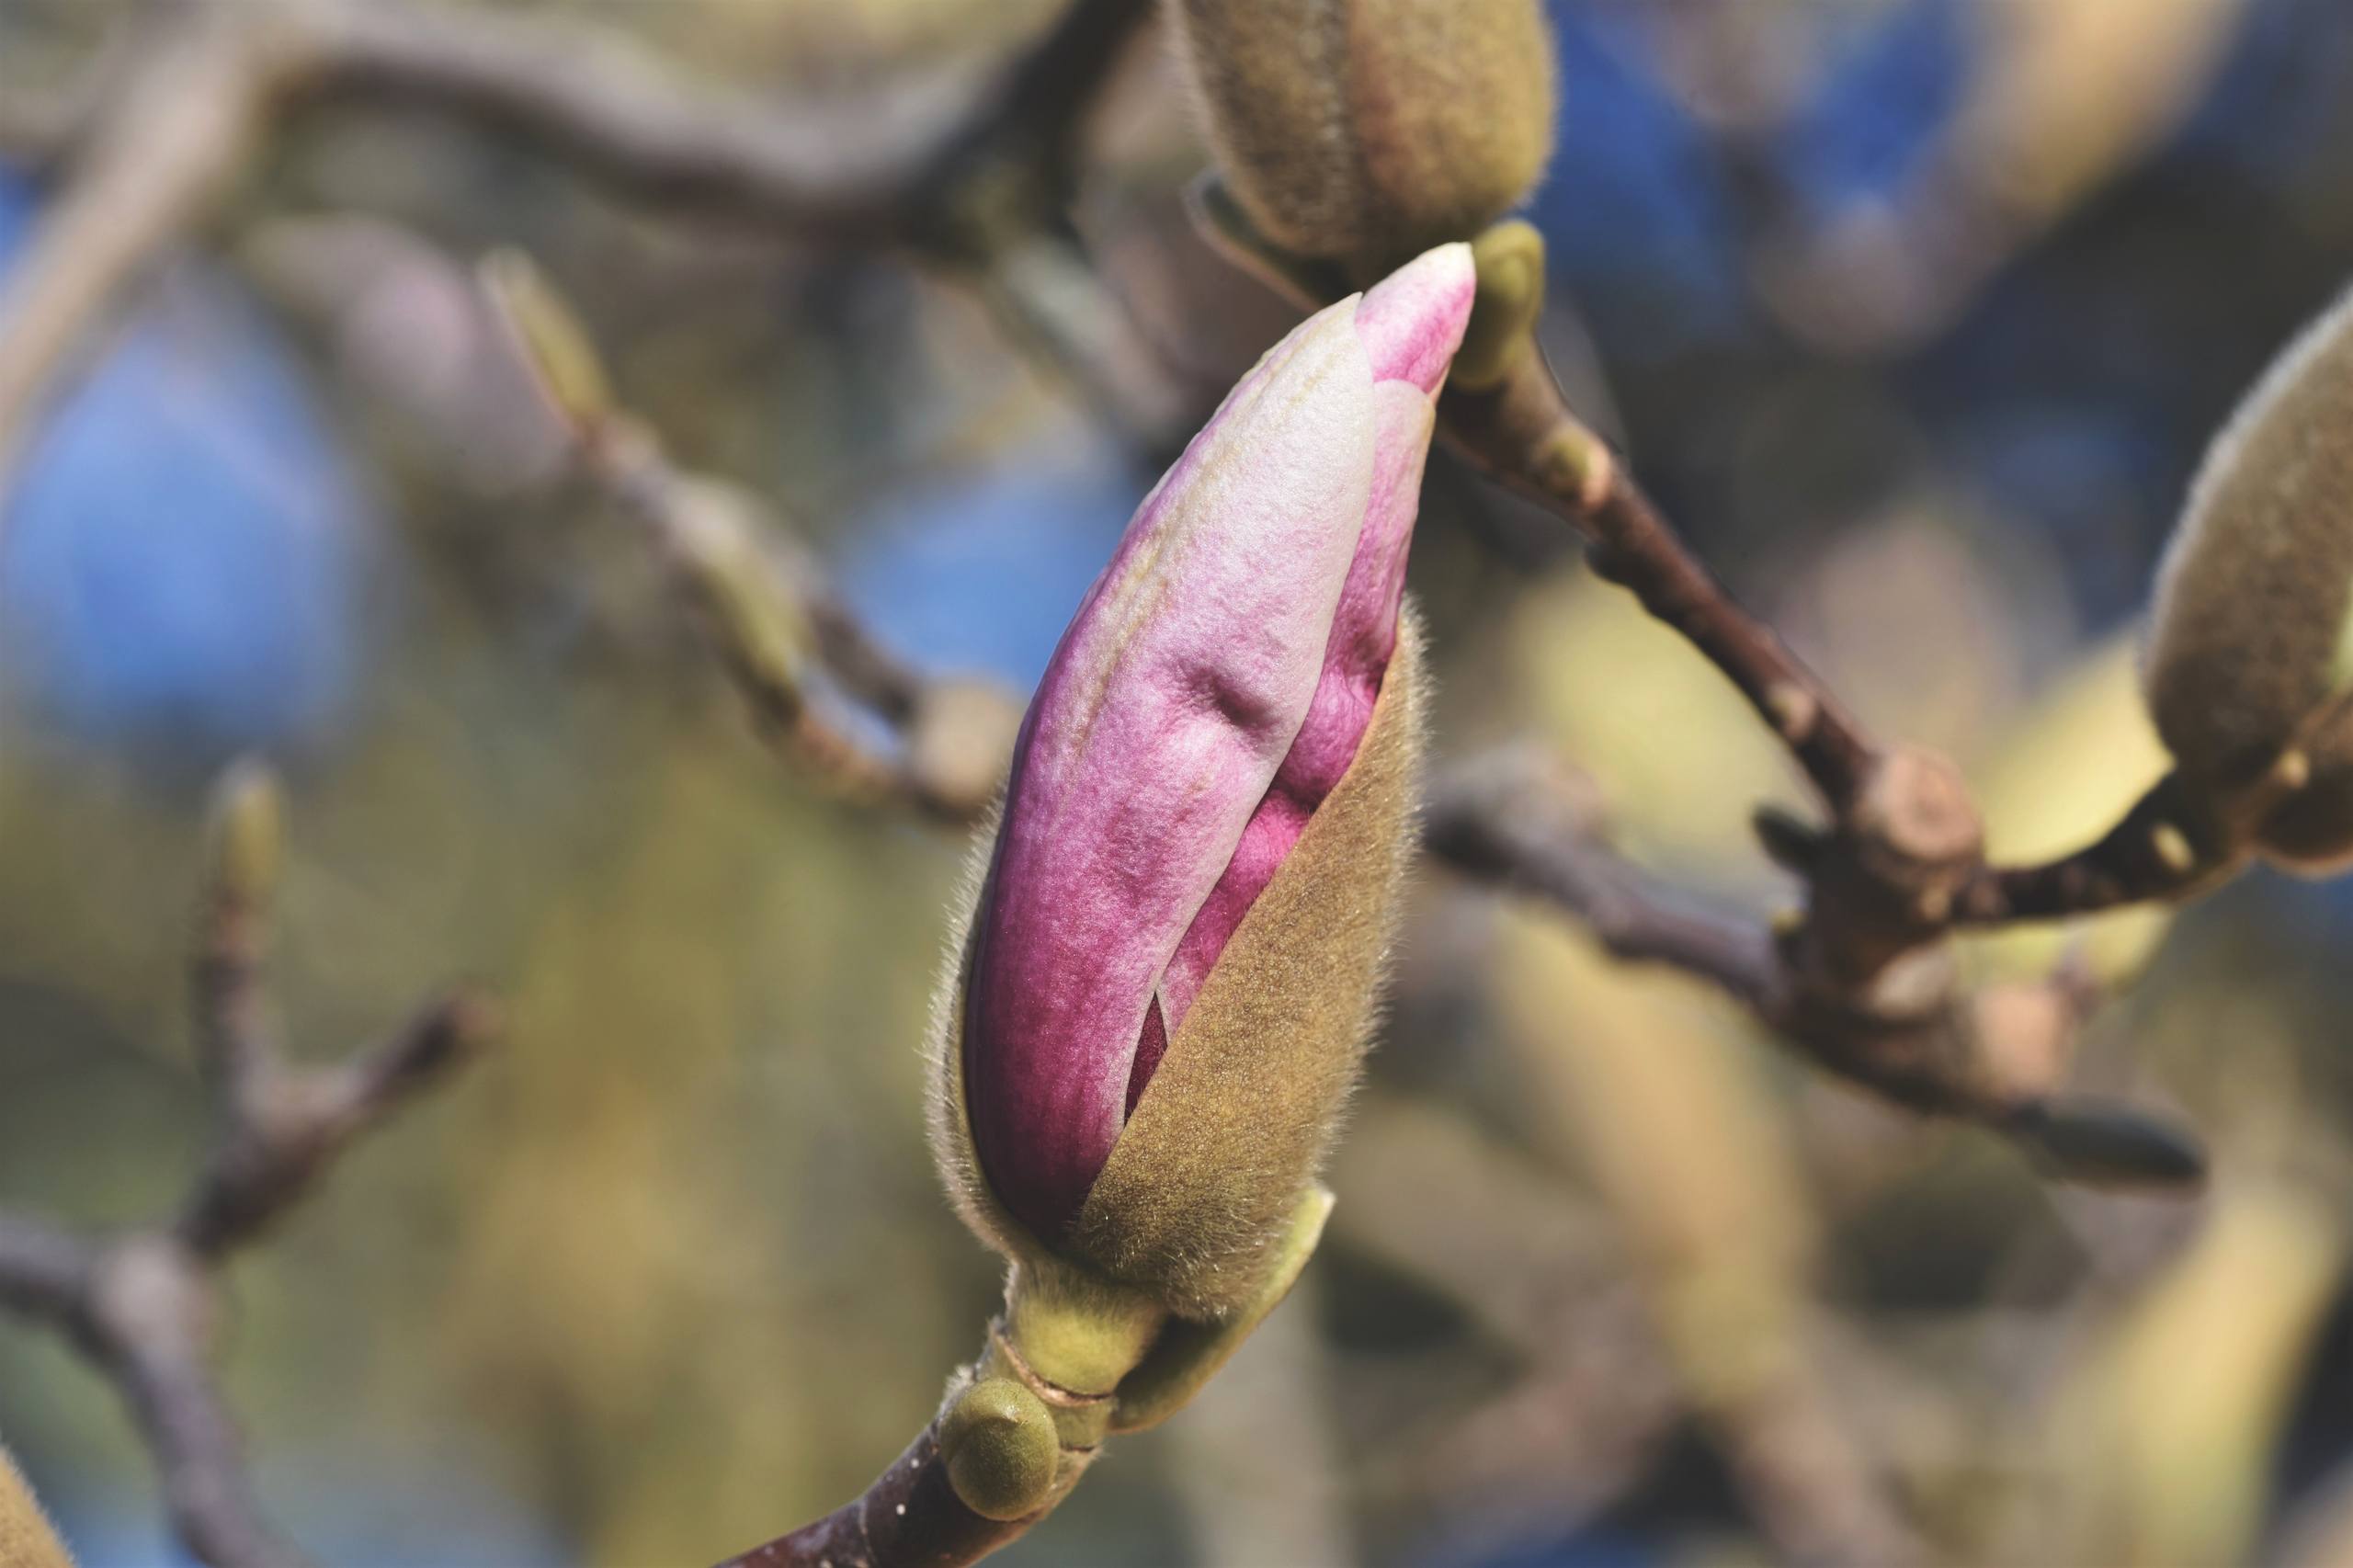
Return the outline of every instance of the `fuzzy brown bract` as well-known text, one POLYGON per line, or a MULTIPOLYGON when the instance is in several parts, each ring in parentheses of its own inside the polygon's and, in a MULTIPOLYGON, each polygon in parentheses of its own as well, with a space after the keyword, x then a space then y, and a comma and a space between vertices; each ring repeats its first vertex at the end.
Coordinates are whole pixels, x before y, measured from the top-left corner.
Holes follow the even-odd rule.
POLYGON ((1068 1236, 1050 1248, 1012 1217, 989 1190, 974 1151, 962 1097, 961 1026, 974 878, 956 933, 957 960, 932 1020, 934 1150, 960 1211, 983 1240, 1017 1261, 1051 1253, 1153 1297, 1183 1318, 1213 1319, 1250 1301, 1336 1134, 1376 1020, 1381 985, 1414 847, 1427 683, 1418 626, 1408 611, 1371 720, 1355 759, 1234 933, 1169 1045, 1068 1236))
POLYGON ((1438 243, 1471 237, 1522 199, 1541 173, 1552 142, 1553 81, 1551 43, 1536 0, 1183 0, 1171 11, 1221 167, 1245 212, 1268 238, 1302 256, 1342 260, 1368 279, 1438 243))
POLYGON ((6 1449, 0 1447, 0 1568, 74 1568, 73 1560, 60 1541, 40 1506, 6 1449))
POLYGON ((2212 445, 2159 577, 2147 652, 2145 682, 2153 717, 2185 780, 2222 808, 2262 779, 2291 746, 2311 764, 2311 780, 2264 820, 2256 836, 2268 856, 2302 869, 2326 869, 2353 853, 2353 726, 2333 711, 2346 688, 2347 610, 2353 610, 2353 296, 2340 301, 2281 356, 2212 445))

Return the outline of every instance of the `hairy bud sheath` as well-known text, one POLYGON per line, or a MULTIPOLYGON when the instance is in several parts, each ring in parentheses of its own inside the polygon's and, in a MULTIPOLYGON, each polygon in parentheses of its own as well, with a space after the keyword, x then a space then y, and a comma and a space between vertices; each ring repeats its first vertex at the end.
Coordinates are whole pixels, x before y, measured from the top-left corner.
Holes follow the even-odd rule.
POLYGON ((74 1568, 73 1561, 5 1446, 0 1448, 0 1564, 7 1568, 74 1568))
POLYGON ((1475 279, 1465 245, 1434 250, 1368 294, 1341 301, 1293 331, 1239 386, 1146 501, 1067 631, 1025 719, 999 830, 935 1028, 939 1074, 935 1126, 948 1181, 976 1231, 1012 1257, 1073 1260, 1188 1317, 1212 1317, 1248 1302, 1311 1182, 1359 1063, 1412 835, 1413 777, 1419 755, 1418 647, 1400 611, 1404 568, 1439 387, 1471 308, 1475 279))
POLYGON ((2353 296, 2338 302, 2280 356, 2210 449, 2159 576, 2146 657, 2146 689, 2156 727, 2195 796, 2222 813, 2257 788, 2290 787, 2254 828, 2256 845, 2269 858, 2302 870, 2331 870, 2353 857, 2353 296))
POLYGON ((1377 277, 1399 261, 1443 240, 1469 239, 1523 199, 1541 173, 1552 143, 1552 55, 1538 0, 1180 0, 1171 12, 1219 163, 1242 208, 1265 236, 1300 255, 1347 262, 1359 278, 1377 277))

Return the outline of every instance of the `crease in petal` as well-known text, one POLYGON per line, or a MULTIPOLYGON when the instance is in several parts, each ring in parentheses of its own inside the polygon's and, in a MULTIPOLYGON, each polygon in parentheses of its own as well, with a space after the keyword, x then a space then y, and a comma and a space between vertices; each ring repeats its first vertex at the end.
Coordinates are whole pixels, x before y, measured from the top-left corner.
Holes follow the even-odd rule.
POLYGON ((1348 769, 1368 725, 1396 642, 1406 560, 1435 411, 1427 396, 1409 381, 1391 381, 1375 387, 1375 467, 1364 528, 1335 613, 1310 711, 1244 832, 1225 871, 1188 929, 1161 982, 1163 1027, 1173 1035, 1233 933, 1304 831, 1309 818, 1348 769))
POLYGON ((1467 327, 1477 279, 1469 246, 1456 243, 1433 249, 1376 286, 1358 304, 1354 324, 1375 375, 1375 459, 1366 519, 1334 617, 1310 712, 1238 843, 1233 859, 1188 929, 1161 981, 1161 1025, 1174 1034, 1234 930, 1304 831, 1309 817, 1345 774, 1367 729, 1396 639, 1405 570, 1435 413, 1434 400, 1467 327))

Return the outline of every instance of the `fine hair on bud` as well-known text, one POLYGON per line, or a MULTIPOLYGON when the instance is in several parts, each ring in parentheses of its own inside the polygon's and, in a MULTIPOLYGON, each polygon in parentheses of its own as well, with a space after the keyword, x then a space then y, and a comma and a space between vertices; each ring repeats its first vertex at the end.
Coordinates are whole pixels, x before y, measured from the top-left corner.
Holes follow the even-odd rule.
POLYGON ((1540 176, 1552 148, 1554 92, 1551 45, 1538 0, 1178 0, 1170 10, 1214 152, 1237 200, 1265 236, 1302 256, 1338 259, 1367 278, 1441 241, 1469 238, 1522 200, 1540 176))
POLYGON ((0 1446, 0 1568, 74 1568, 74 1560, 66 1551, 42 1508, 6 1448, 0 1446))
POLYGON ((2353 680, 2353 296, 2345 297, 2302 334, 2267 372, 2209 449, 2159 575, 2147 642, 2144 682, 2154 723, 2193 794, 2223 814, 2251 791, 2287 778, 2293 788, 2253 828, 2256 845, 2272 858, 2302 869, 2327 869, 2353 856, 2353 724, 2341 710, 2353 680))

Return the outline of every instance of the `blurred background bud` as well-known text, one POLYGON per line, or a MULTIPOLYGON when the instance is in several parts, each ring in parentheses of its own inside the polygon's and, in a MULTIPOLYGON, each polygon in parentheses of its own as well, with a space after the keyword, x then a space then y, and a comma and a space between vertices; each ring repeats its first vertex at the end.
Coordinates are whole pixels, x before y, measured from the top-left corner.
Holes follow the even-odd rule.
POLYGON ((1437 242, 1470 238, 1524 198, 1542 171, 1552 139, 1552 51, 1535 0, 1183 0, 1170 9, 1222 168, 1249 217, 1267 236, 1301 255, 1345 261, 1359 278, 1370 278, 1437 242))
POLYGON ((2211 448, 2160 574, 2149 636, 2146 687, 2157 729, 2196 793, 2223 811, 2261 786, 2287 795, 2253 830, 2266 854, 2295 869, 2325 872, 2353 855, 2353 715, 2342 700, 2353 682, 2353 301, 2341 301, 2281 355, 2211 448))

